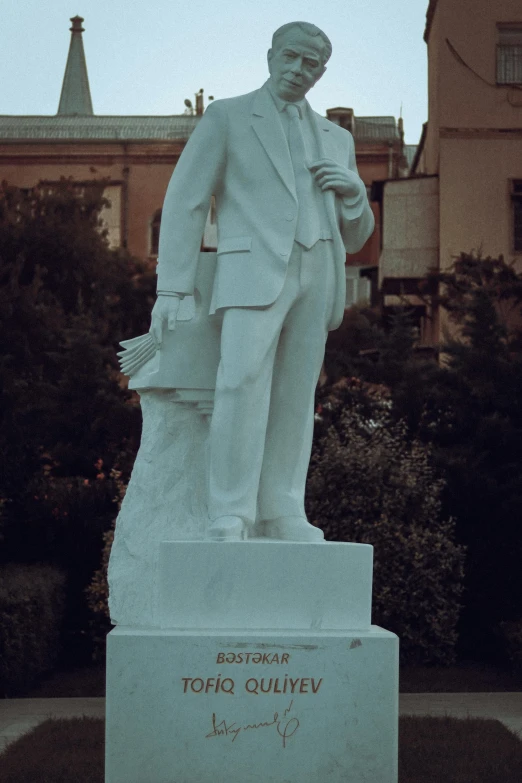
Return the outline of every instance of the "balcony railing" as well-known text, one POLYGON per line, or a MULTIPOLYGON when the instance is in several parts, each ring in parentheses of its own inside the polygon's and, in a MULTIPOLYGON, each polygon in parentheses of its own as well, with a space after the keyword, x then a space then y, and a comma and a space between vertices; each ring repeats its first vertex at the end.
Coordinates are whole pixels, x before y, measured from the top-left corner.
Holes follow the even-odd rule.
POLYGON ((496 80, 497 84, 522 84, 522 45, 507 45, 499 44, 497 47, 497 69, 496 80))

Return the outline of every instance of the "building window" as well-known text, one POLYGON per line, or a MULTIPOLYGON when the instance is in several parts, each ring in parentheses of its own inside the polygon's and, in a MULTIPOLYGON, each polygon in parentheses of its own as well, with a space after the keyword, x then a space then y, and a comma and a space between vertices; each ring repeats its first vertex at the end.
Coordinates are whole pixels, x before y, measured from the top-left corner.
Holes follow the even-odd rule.
POLYGON ((159 251, 159 239, 162 210, 158 209, 154 214, 150 226, 150 256, 157 256, 159 251))
POLYGON ((522 180, 512 180, 512 193, 511 195, 513 207, 513 248, 515 252, 522 252, 522 180))
POLYGON ((514 84, 522 84, 522 25, 518 24, 500 24, 497 26, 498 32, 497 57, 497 71, 496 78, 497 84, 507 85, 514 84))

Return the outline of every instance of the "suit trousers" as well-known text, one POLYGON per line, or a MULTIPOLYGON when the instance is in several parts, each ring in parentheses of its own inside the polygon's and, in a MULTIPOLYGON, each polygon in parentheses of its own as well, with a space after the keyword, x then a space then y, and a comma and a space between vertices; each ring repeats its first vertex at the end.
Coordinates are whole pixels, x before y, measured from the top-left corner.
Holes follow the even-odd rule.
POLYGON ((325 344, 334 301, 335 272, 332 240, 319 240, 309 251, 294 242, 283 287, 276 301, 268 307, 231 307, 224 310, 221 339, 221 357, 217 375, 214 408, 210 427, 209 450, 209 516, 211 520, 228 515, 239 516, 248 524, 287 516, 305 516, 304 503, 305 484, 311 452, 314 421, 314 395, 324 356, 325 344))

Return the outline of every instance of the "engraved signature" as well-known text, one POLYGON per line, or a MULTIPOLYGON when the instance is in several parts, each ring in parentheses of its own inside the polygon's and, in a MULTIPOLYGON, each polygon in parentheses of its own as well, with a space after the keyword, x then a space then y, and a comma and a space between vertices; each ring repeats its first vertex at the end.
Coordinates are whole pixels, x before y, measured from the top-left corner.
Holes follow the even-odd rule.
POLYGON ((235 742, 240 733, 249 730, 257 730, 262 728, 274 726, 278 734, 282 739, 282 746, 286 749, 288 739, 295 734, 300 724, 297 717, 289 717, 293 704, 293 699, 281 717, 275 711, 273 715, 273 720, 251 724, 247 724, 243 726, 237 726, 236 722, 228 723, 224 720, 218 721, 215 713, 212 714, 212 731, 206 734, 206 738, 216 737, 217 736, 232 737, 232 742, 235 742))

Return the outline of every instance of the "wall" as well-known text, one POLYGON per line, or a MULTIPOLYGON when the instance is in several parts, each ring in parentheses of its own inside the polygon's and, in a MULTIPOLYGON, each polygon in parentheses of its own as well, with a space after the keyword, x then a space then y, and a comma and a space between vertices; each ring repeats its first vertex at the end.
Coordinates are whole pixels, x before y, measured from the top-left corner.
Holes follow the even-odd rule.
POLYGON ((510 194, 510 178, 522 179, 522 127, 520 132, 508 138, 498 135, 461 138, 449 136, 441 139, 440 152, 441 201, 440 206, 440 264, 442 268, 451 264, 452 256, 473 250, 481 251, 483 255, 503 255, 508 260, 517 258, 518 266, 522 268, 522 255, 515 256, 512 247, 512 212, 510 194))
POLYGON ((121 224, 122 240, 127 239, 127 248, 141 259, 149 257, 150 248, 149 244, 150 222, 155 211, 161 207, 169 180, 184 143, 180 142, 156 143, 82 143, 59 143, 3 144, 0 149, 0 179, 21 187, 30 187, 40 180, 58 180, 62 177, 71 177, 78 181, 108 178, 113 182, 121 185, 121 224))
POLYGON ((446 4, 447 0, 438 0, 438 6, 432 22, 430 35, 427 46, 428 66, 428 123, 426 137, 418 172, 430 175, 437 174, 439 161, 438 154, 439 119, 440 87, 440 39, 442 6, 446 4))
POLYGON ((379 285, 385 278, 421 278, 438 262, 438 241, 439 219, 438 205, 439 195, 439 185, 437 177, 426 177, 391 181, 386 183, 384 190, 384 213, 386 217, 383 235, 383 246, 379 264, 379 285))
MULTIPOLYGON (((21 187, 30 187, 41 179, 56 180, 63 176, 80 181, 108 178, 115 183, 121 183, 121 227, 122 241, 126 238, 128 249, 140 258, 150 258, 150 224, 155 211, 161 208, 170 177, 184 146, 184 142, 108 143, 91 142, 69 143, 65 142, 20 144, 0 144, 0 179, 21 187)), ((384 144, 364 144, 356 151, 360 177, 369 186, 374 179, 385 179, 388 174, 388 145, 384 144)), ((348 264, 377 265, 380 250, 379 205, 373 204, 376 217, 376 230, 360 252, 348 258, 348 264)))
POLYGON ((440 127, 508 128, 521 126, 522 92, 511 96, 518 105, 514 106, 507 99, 514 91, 502 86, 496 86, 496 62, 497 22, 522 22, 522 5, 520 0, 486 0, 440 0, 436 14, 439 18, 440 30, 437 36, 439 51, 439 89, 441 96, 439 122, 440 127), (456 60, 445 42, 447 37, 463 59, 482 79, 478 77, 456 60))
POLYGON ((438 0, 428 42, 428 59, 429 123, 422 168, 418 170, 430 174, 437 173, 439 169, 439 129, 446 128, 506 129, 522 127, 522 92, 496 85, 496 59, 497 23, 522 21, 522 3, 518 0, 438 0), (473 73, 455 58, 448 46, 447 38, 460 56, 478 75, 473 73))

